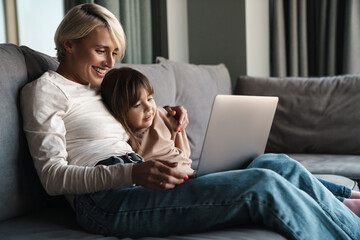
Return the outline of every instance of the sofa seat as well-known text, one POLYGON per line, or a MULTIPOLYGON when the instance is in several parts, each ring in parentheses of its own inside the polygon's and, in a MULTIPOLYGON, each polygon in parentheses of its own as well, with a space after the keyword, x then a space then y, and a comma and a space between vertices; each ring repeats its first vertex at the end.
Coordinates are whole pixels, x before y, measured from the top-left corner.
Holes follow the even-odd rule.
MULTIPOLYGON (((13 240, 35 240, 50 239, 54 240, 59 239, 77 239, 81 240, 98 239, 114 240, 119 238, 113 237, 107 237, 100 235, 89 234, 83 230, 76 224, 75 215, 69 206, 44 209, 42 211, 19 217, 1 222, 0 227, 0 239, 13 240)), ((226 239, 233 239, 254 240, 258 239, 277 240, 283 240, 287 239, 276 233, 261 226, 248 226, 250 227, 236 228, 230 228, 221 230, 211 231, 204 233, 197 233, 179 236, 170 236, 166 238, 140 238, 145 240, 149 239, 182 239, 186 240, 209 239, 221 240, 226 239)))
POLYGON ((360 155, 347 155, 325 154, 288 154, 289 156, 303 164, 308 170, 314 174, 332 174, 344 176, 355 180, 359 182, 360 180, 360 155))

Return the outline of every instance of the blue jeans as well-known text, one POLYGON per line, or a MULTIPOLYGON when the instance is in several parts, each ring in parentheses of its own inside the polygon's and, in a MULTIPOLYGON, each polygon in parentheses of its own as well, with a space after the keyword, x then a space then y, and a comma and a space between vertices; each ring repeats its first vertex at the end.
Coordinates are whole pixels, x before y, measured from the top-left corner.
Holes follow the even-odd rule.
POLYGON ((345 198, 350 198, 351 194, 351 189, 344 186, 339 185, 320 179, 318 179, 334 196, 342 202, 344 202, 345 198))
POLYGON ((285 155, 266 154, 255 159, 246 169, 215 173, 188 180, 171 190, 159 191, 144 188, 140 186, 122 188, 77 196, 75 200, 75 205, 78 223, 89 232, 106 235, 121 237, 163 236, 198 232, 226 227, 246 225, 250 222, 265 225, 279 232, 289 239, 337 239, 360 239, 360 219, 354 214, 311 174, 299 163, 285 155))

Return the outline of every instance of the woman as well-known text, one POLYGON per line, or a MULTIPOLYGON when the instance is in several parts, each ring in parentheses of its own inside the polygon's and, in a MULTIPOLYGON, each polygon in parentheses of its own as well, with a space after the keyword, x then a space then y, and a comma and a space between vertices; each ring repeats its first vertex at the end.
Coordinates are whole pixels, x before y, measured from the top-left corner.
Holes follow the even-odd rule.
MULTIPOLYGON (((46 191, 52 195, 65 194, 72 205, 76 213, 78 223, 90 232, 123 237, 162 236, 195 232, 226 226, 246 224, 250 222, 261 223, 278 231, 290 239, 359 239, 360 219, 339 201, 315 178, 298 163, 283 155, 264 155, 254 160, 247 169, 211 174, 185 181, 186 175, 174 169, 174 165, 165 161, 147 161, 139 163, 105 165, 97 164, 103 160, 126 156, 132 150, 127 142, 128 138, 123 128, 106 109, 97 90, 107 72, 114 64, 115 59, 123 56, 125 49, 125 38, 121 25, 109 11, 95 4, 86 4, 75 7, 67 14, 57 30, 55 39, 60 65, 56 72, 48 71, 37 80, 26 85, 22 91, 21 100, 24 127, 36 170, 46 191)), ((186 113, 183 109, 181 129, 187 125, 186 113)))

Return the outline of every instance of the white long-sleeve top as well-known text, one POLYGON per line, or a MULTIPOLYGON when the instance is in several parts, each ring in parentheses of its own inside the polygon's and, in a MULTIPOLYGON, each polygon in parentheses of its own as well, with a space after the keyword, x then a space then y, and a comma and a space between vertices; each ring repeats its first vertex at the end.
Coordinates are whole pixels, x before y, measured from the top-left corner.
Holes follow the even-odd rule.
POLYGON ((80 194, 132 185, 132 164, 105 166, 95 166, 98 161, 114 156, 122 155, 128 152, 133 152, 127 141, 128 137, 122 126, 108 111, 102 101, 101 97, 96 88, 90 85, 82 85, 67 79, 53 71, 48 71, 38 79, 26 85, 21 91, 21 108, 26 136, 34 164, 43 186, 49 195, 72 194, 80 194))

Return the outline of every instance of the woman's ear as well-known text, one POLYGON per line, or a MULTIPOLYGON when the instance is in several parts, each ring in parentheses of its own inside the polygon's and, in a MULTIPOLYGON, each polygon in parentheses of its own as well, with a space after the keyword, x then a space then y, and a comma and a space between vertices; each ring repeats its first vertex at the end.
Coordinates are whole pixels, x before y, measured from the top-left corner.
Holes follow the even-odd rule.
POLYGON ((72 53, 73 49, 73 44, 74 44, 72 40, 65 40, 63 43, 63 45, 67 53, 72 53))

